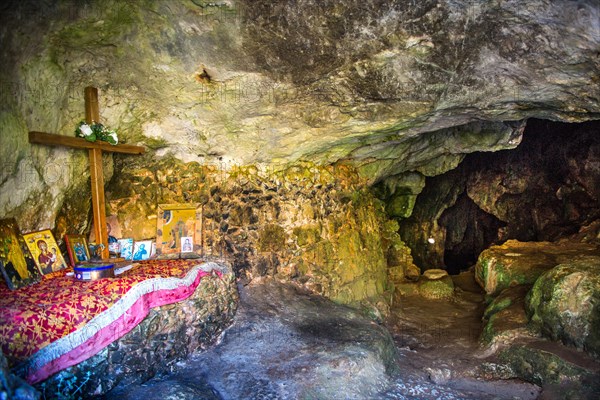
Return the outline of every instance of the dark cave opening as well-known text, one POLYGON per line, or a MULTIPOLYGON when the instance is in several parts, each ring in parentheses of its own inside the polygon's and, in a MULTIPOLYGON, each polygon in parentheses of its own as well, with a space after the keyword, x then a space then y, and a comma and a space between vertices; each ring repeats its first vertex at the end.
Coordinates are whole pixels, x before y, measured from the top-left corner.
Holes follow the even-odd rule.
POLYGON ((440 225, 446 229, 446 239, 444 245, 444 263, 449 274, 458 274, 466 266, 475 264, 480 253, 492 243, 497 240, 498 230, 507 225, 493 215, 482 210, 470 199, 466 193, 462 193, 454 205, 443 212, 439 220, 440 225))
POLYGON ((415 263, 423 270, 442 267, 455 274, 472 266, 481 251, 494 244, 500 244, 510 239, 525 241, 554 241, 577 234, 581 228, 600 218, 600 120, 581 123, 567 123, 529 119, 521 143, 516 149, 487 153, 481 152, 467 155, 457 168, 442 175, 427 178, 423 191, 418 195, 411 216, 400 221, 400 235, 411 249, 415 263), (435 238, 435 245, 427 245, 427 238, 435 238))

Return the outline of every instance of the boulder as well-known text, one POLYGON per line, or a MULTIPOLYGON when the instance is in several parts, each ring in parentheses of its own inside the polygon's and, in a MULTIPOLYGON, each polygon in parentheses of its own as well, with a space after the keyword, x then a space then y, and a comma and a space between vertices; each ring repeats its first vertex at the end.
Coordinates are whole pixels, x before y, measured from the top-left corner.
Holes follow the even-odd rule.
POLYGON ((579 258, 569 263, 561 264, 539 277, 528 296, 526 302, 527 310, 533 327, 538 329, 544 335, 554 340, 559 340, 566 344, 585 351, 594 357, 600 358, 600 256, 588 256, 579 258))
MULTIPOLYGON (((154 376, 171 372, 178 368, 178 363, 196 352, 207 348, 216 342, 224 329, 232 323, 239 299, 234 275, 228 270, 220 278, 215 274, 203 278, 193 294, 183 301, 151 309, 142 322, 125 335, 85 361, 61 371, 43 382, 36 385, 45 398, 68 398, 89 397, 103 395, 119 385, 126 386, 147 381, 154 376)), ((179 398, 194 398, 184 396, 188 389, 182 386, 179 398)))
POLYGON ((408 296, 419 295, 419 287, 418 283, 414 282, 403 282, 405 283, 401 283, 395 284, 395 295, 399 297, 408 296))
POLYGON ((517 337, 528 334, 527 325, 528 321, 525 309, 525 298, 528 292, 531 288, 531 285, 521 285, 505 289, 488 305, 483 315, 484 327, 481 336, 481 343, 487 346, 494 346, 501 343, 507 343, 512 341, 517 337))
POLYGON ((448 276, 448 272, 442 269, 429 269, 431 270, 427 270, 423 273, 423 277, 430 280, 435 280, 442 279, 448 276))
POLYGON ((430 299, 446 299, 451 298, 454 294, 454 285, 452 280, 446 271, 439 269, 434 269, 425 271, 418 283, 419 290, 419 294, 424 297, 430 299))
POLYGON ((533 284, 540 275, 561 263, 566 262, 579 255, 586 254, 591 255, 600 253, 595 245, 569 241, 555 242, 520 242, 516 240, 510 240, 501 245, 493 246, 481 253, 475 268, 475 278, 488 295, 495 296, 507 287, 526 284, 533 284))
POLYGON ((600 389, 597 378, 597 370, 589 365, 580 365, 574 359, 559 356, 549 349, 543 344, 535 343, 531 346, 515 345, 502 350, 498 355, 499 360, 508 367, 512 377, 520 378, 544 387, 545 398, 562 399, 598 399, 597 394, 600 389), (552 385, 559 385, 559 391, 554 393, 552 385))

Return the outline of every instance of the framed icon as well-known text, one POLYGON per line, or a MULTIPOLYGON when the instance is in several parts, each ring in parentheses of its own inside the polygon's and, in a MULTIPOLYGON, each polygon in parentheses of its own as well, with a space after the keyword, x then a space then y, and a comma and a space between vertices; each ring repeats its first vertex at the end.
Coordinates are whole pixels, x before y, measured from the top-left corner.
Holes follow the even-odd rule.
POLYGON ((68 234, 64 236, 71 265, 71 266, 75 267, 77 264, 87 262, 90 260, 90 255, 87 241, 84 235, 74 235, 68 234))
POLYGON ((133 261, 140 261, 149 259, 151 254, 152 248, 152 240, 145 240, 141 241, 137 241, 134 243, 133 256, 133 261))
POLYGON ((47 274, 67 268, 67 265, 56 241, 51 231, 49 230, 44 230, 25 234, 22 236, 27 246, 30 251, 35 262, 42 274, 47 274))
POLYGON ((186 242, 181 239, 186 238, 190 239, 191 250, 185 250, 190 253, 201 250, 202 224, 202 207, 198 204, 160 204, 158 208, 156 250, 157 255, 182 252, 183 246, 186 242))
POLYGON ((0 272, 4 277, 8 286, 12 290, 17 289, 40 281, 41 277, 41 272, 37 266, 24 240, 21 235, 16 220, 13 218, 0 220, 0 272))
POLYGON ((134 242, 132 238, 127 238, 123 239, 118 239, 118 241, 120 249, 120 257, 125 259, 126 260, 132 260, 133 256, 133 248, 134 242))
POLYGON ((182 236, 180 240, 181 244, 181 253, 185 253, 192 252, 193 250, 193 237, 189 236, 182 236))

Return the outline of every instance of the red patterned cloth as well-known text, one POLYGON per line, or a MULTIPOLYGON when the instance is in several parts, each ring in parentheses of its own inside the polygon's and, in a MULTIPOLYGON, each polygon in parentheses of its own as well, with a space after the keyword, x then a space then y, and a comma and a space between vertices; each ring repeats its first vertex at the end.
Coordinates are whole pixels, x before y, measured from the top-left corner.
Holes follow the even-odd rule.
POLYGON ((73 277, 62 276, 44 280, 38 284, 12 291, 4 284, 0 284, 0 343, 3 352, 12 363, 21 362, 51 343, 81 328, 93 318, 106 310, 118 301, 133 287, 140 282, 154 278, 184 277, 191 268, 199 264, 199 260, 151 260, 138 263, 135 267, 114 278, 106 278, 91 282, 76 281, 73 277))

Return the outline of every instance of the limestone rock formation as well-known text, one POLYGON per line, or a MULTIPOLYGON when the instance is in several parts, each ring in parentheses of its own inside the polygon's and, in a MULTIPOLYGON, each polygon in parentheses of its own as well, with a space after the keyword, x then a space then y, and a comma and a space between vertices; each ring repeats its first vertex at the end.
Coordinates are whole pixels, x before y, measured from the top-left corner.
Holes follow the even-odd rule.
POLYGON ((157 204, 194 202, 203 206, 203 256, 221 257, 230 260, 238 276, 247 279, 268 275, 297 280, 317 292, 343 303, 368 302, 385 314, 385 300, 392 291, 392 283, 417 274, 408 249, 397 234, 397 222, 388 220, 381 202, 363 187, 357 174, 352 167, 321 167, 306 163, 282 170, 266 170, 253 166, 236 169, 228 173, 194 163, 184 163, 172 157, 155 160, 148 155, 133 160, 117 161, 116 165, 123 173, 107 185, 109 213, 118 216, 124 236, 142 239, 156 235, 157 204))
MULTIPOLYGON (((155 237, 157 204, 173 202, 202 204, 204 256, 229 258, 242 283, 268 276, 292 280, 339 303, 384 304, 402 284, 429 297, 449 297, 453 292, 449 276, 438 279, 419 278, 420 271, 456 266, 458 270, 474 263, 483 248, 508 239, 553 241, 576 232, 576 227, 600 219, 598 163, 600 149, 589 132, 567 146, 545 127, 533 147, 519 147, 530 154, 528 166, 499 152, 519 146, 529 117, 576 123, 600 119, 600 35, 597 0, 570 2, 551 0, 478 2, 469 0, 381 1, 254 0, 180 1, 63 0, 55 1, 22 0, 0 5, 0 161, 0 217, 16 217, 23 231, 52 228, 56 235, 90 232, 90 180, 85 152, 28 144, 27 131, 34 130, 70 135, 84 114, 83 87, 99 87, 101 122, 118 131, 121 142, 145 145, 148 153, 140 157, 117 155, 104 157, 108 212, 119 216, 124 234, 140 239, 155 237), (485 152, 469 158, 477 173, 465 172, 459 164, 472 152, 485 152), (491 165, 490 151, 498 154, 502 168, 491 165), (548 166, 549 173, 532 169, 535 164, 548 166)), ((481 272, 481 281, 492 295, 514 283, 533 282, 542 269, 522 274, 481 272)))
POLYGON ((530 346, 520 345, 514 345, 499 352, 499 359, 509 367, 512 375, 505 378, 516 377, 544 386, 544 394, 550 398, 565 399, 573 398, 591 400, 596 398, 600 385, 597 378, 597 367, 587 365, 572 355, 568 357, 564 353, 559 356, 548 349, 541 342, 530 346))
POLYGON ((481 342, 486 346, 495 347, 502 344, 510 344, 521 337, 526 336, 530 336, 527 326, 529 321, 525 309, 525 298, 532 285, 519 285, 507 288, 501 291, 498 296, 494 298, 486 308, 483 316, 484 328, 481 337, 481 342))
POLYGON ((172 157, 153 162, 140 157, 136 162, 115 164, 124 172, 107 186, 111 213, 117 214, 125 234, 136 238, 151 237, 156 230, 156 204, 196 202, 203 206, 203 233, 204 255, 223 257, 230 260, 237 275, 247 280, 263 276, 275 276, 296 281, 338 302, 347 303, 366 301, 376 304, 393 292, 392 283, 402 281, 406 272, 414 275, 410 249, 405 246, 397 232, 398 223, 388 219, 382 202, 364 188, 356 171, 350 167, 320 167, 308 162, 281 170, 266 170, 254 166, 235 169, 228 173, 194 163, 184 163, 172 157))
POLYGON ((12 374, 8 366, 8 362, 1 350, 0 352, 0 398, 8 400, 37 400, 41 398, 41 394, 22 379, 17 376, 12 374))
POLYGON ((527 308, 532 324, 536 327, 546 336, 585 351, 595 357, 600 359, 600 256, 575 258, 571 261, 561 264, 539 277, 527 298, 527 308))
POLYGON ((551 255, 543 252, 543 250, 553 245, 548 242, 520 242, 511 240, 500 246, 493 246, 481 253, 475 268, 475 278, 488 295, 497 295, 503 290, 512 286, 527 284, 533 284, 542 273, 554 267, 557 263, 551 255))
POLYGON ((448 275, 447 271, 440 269, 432 269, 425 271, 423 274, 423 278, 430 280, 437 280, 442 279, 448 276, 448 275))
MULTIPOLYGON (((554 244, 548 248, 544 243, 526 243, 540 246, 539 255, 542 260, 554 257, 564 263, 543 272, 533 284, 522 284, 505 288, 489 302, 483 316, 484 327, 480 339, 488 354, 495 354, 501 365, 492 375, 505 374, 503 379, 517 377, 543 386, 543 393, 550 398, 569 398, 594 399, 600 389, 597 378, 600 371, 597 348, 598 304, 598 256, 585 255, 585 250, 580 253, 573 247, 570 252, 559 251, 560 246, 554 244)), ((527 275, 513 272, 514 282, 519 279, 527 280, 527 275)), ((535 258, 535 246, 530 246, 527 251, 532 251, 531 258, 535 258)), ((520 270, 527 271, 527 267, 520 270)))
POLYGON ((385 242, 389 243, 387 254, 388 276, 391 284, 398 285, 403 283, 406 281, 417 281, 421 273, 420 270, 413 262, 411 254, 411 250, 401 239, 397 232, 398 230, 398 225, 396 221, 391 220, 386 224, 388 228, 387 233, 388 238, 385 242))
MULTIPOLYGON (((0 125, 8 135, 2 135, 1 214, 17 216, 24 230, 53 226, 61 209, 68 223, 82 231, 89 229, 87 221, 74 219, 64 209, 82 210, 90 205, 73 195, 87 191, 86 155, 76 151, 27 145, 27 130, 40 130, 72 135, 75 124, 83 118, 83 86, 99 86, 102 122, 117 130, 123 142, 146 144, 159 158, 169 153, 186 162, 196 161, 226 169, 234 165, 273 165, 305 160, 327 164, 345 160, 351 163, 371 182, 411 171, 422 177, 438 174, 456 166, 466 153, 516 147, 520 140, 522 124, 509 122, 534 116, 574 122, 598 118, 597 7, 593 0, 570 3, 540 0, 526 4, 438 0, 414 3, 284 1, 275 3, 267 1, 172 2, 165 0, 150 2, 91 1, 81 5, 73 1, 39 3, 31 0, 4 5, 0 27, 3 97, 0 125)), ((398 210, 405 214, 410 207, 410 200, 398 210)))
MULTIPOLYGON (((324 398, 328 399, 341 398, 367 399, 378 397, 378 392, 385 388, 396 369, 397 356, 392 337, 384 328, 350 308, 336 304, 319 296, 311 295, 288 283, 284 284, 267 278, 254 281, 241 289, 241 301, 234 325, 226 332, 222 340, 216 347, 198 355, 183 366, 178 373, 169 378, 180 386, 203 386, 211 388, 222 399, 247 398, 324 398)), ((129 399, 141 399, 140 393, 147 393, 146 389, 133 386, 124 386, 111 393, 109 398, 121 400, 126 392, 129 399)), ((162 384, 157 379, 145 384, 150 387, 162 384)))
POLYGON ((475 278, 487 294, 494 296, 509 287, 526 284, 533 284, 541 274, 553 268, 561 263, 568 262, 582 255, 596 254, 600 251, 595 245, 566 241, 556 243, 546 242, 522 242, 510 240, 502 245, 493 246, 481 253, 475 268, 475 278))

